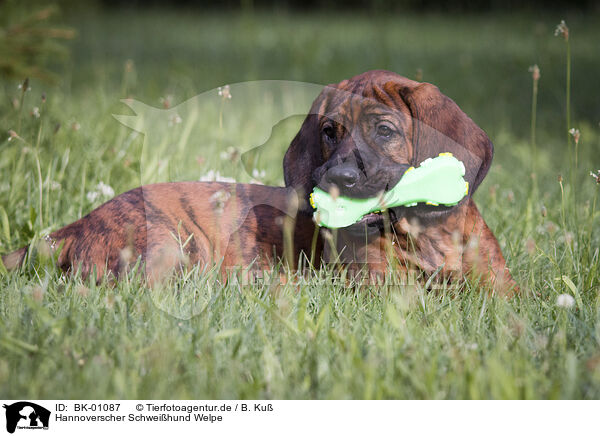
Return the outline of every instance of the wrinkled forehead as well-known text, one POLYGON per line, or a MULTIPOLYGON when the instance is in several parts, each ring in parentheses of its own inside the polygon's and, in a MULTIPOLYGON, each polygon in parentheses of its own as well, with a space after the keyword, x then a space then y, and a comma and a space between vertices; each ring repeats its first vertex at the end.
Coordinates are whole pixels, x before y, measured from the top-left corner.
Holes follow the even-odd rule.
POLYGON ((398 94, 397 88, 393 82, 386 82, 382 84, 369 82, 354 83, 350 81, 345 81, 335 86, 328 86, 321 92, 321 104, 316 109, 320 119, 331 119, 343 125, 353 125, 370 116, 377 115, 389 115, 409 122, 410 110, 398 94))

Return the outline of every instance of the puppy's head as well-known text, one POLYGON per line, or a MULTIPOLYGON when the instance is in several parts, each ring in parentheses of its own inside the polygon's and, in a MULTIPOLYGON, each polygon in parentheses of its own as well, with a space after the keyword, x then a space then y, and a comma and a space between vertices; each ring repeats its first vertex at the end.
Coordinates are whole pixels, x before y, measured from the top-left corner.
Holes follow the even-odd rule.
MULTIPOLYGON (((441 152, 450 152, 466 166, 465 179, 470 183, 469 196, 475 191, 488 171, 493 155, 493 146, 486 134, 449 98, 444 95, 432 84, 415 82, 388 71, 371 71, 325 88, 315 101, 299 132, 292 142, 284 158, 284 174, 286 186, 297 188, 306 198, 316 185, 325 190, 336 190, 342 195, 358 198, 372 197, 395 186, 409 167, 418 165, 425 159, 438 156, 441 152)), ((425 217, 446 214, 450 208, 420 205, 411 209, 410 213, 425 217)), ((364 221, 373 226, 381 226, 381 217, 366 216, 364 221)), ((392 218, 403 214, 407 208, 396 208, 392 213, 392 218)))

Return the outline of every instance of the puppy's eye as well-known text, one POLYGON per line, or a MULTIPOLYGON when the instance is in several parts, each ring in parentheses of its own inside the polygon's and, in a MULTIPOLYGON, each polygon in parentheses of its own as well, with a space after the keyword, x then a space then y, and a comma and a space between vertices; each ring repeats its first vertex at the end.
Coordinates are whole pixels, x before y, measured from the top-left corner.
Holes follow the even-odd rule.
POLYGON ((336 132, 335 134, 335 130, 331 125, 328 125, 324 126, 322 131, 325 136, 330 140, 335 140, 336 132))
POLYGON ((377 127, 377 135, 381 137, 388 138, 389 138, 394 134, 394 130, 390 127, 388 125, 382 124, 378 126, 377 127))

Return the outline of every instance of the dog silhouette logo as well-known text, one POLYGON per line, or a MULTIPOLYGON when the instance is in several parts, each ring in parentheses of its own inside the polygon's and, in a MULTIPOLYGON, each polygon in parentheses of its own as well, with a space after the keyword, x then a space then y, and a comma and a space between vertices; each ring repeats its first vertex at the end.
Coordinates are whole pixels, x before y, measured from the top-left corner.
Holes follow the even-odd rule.
POLYGON ((139 166, 141 184, 165 182, 198 180, 200 171, 210 170, 210 174, 236 178, 238 182, 247 182, 263 171, 268 169, 267 180, 275 182, 283 178, 281 163, 289 141, 288 137, 296 132, 323 86, 309 83, 278 80, 261 80, 257 81, 235 83, 201 93, 177 105, 158 108, 134 99, 121 100, 136 115, 113 115, 120 123, 144 135, 139 166))
POLYGON ((7 405, 2 405, 6 410, 6 428, 9 433, 14 433, 16 429, 48 429, 49 425, 50 411, 43 407, 31 402, 22 401, 7 405))
MULTIPOLYGON (((283 159, 287 145, 310 110, 313 101, 322 89, 322 85, 289 81, 268 80, 236 83, 201 93, 176 105, 166 104, 161 109, 133 99, 121 100, 134 115, 112 115, 123 125, 135 131, 125 133, 131 142, 138 133, 143 135, 142 148, 135 148, 139 162, 140 185, 144 186, 155 183, 191 181, 257 183, 271 185, 283 185, 283 159)), ((285 214, 286 219, 296 219, 295 191, 289 190, 289 204, 283 204, 278 200, 266 195, 249 202, 236 201, 238 195, 243 195, 243 188, 236 192, 236 185, 225 185, 212 196, 206 207, 215 211, 222 210, 230 201, 239 217, 228 230, 229 238, 224 244, 224 250, 216 249, 213 253, 217 264, 222 253, 242 249, 236 231, 259 206, 271 207, 285 214)), ((178 251, 171 252, 167 244, 164 250, 155 248, 164 245, 163 237, 152 224, 159 217, 155 209, 149 206, 159 199, 153 198, 153 191, 142 187, 144 210, 146 221, 146 247, 154 247, 145 251, 145 263, 154 269, 157 280, 167 277, 180 255, 178 251)), ((155 305, 173 316, 186 319, 203 312, 205 301, 196 299, 188 304, 170 304, 172 289, 166 286, 164 296, 155 289, 151 294, 155 305)), ((204 237, 197 233, 189 241, 204 237)), ((214 219, 218 219, 219 212, 215 212, 214 219)))

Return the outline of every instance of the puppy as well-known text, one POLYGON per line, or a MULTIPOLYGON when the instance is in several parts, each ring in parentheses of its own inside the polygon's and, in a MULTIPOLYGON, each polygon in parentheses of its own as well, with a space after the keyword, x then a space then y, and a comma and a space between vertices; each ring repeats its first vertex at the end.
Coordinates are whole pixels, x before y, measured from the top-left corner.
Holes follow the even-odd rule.
POLYGON ((451 153, 465 165, 469 194, 455 206, 447 207, 421 204, 417 206, 390 208, 387 214, 369 214, 356 224, 337 230, 337 247, 350 255, 347 263, 365 262, 370 271, 387 272, 390 259, 404 268, 419 270, 430 276, 435 273, 440 278, 456 279, 474 272, 503 292, 516 288, 496 238, 485 222, 472 197, 489 170, 493 155, 493 144, 484 132, 455 103, 432 84, 412 81, 392 72, 378 70, 368 72, 324 88, 315 101, 300 130, 288 149, 284 159, 284 173, 286 186, 296 189, 302 199, 302 210, 310 212, 308 196, 315 187, 349 197, 358 198, 374 197, 394 187, 408 169, 442 153, 451 153))

